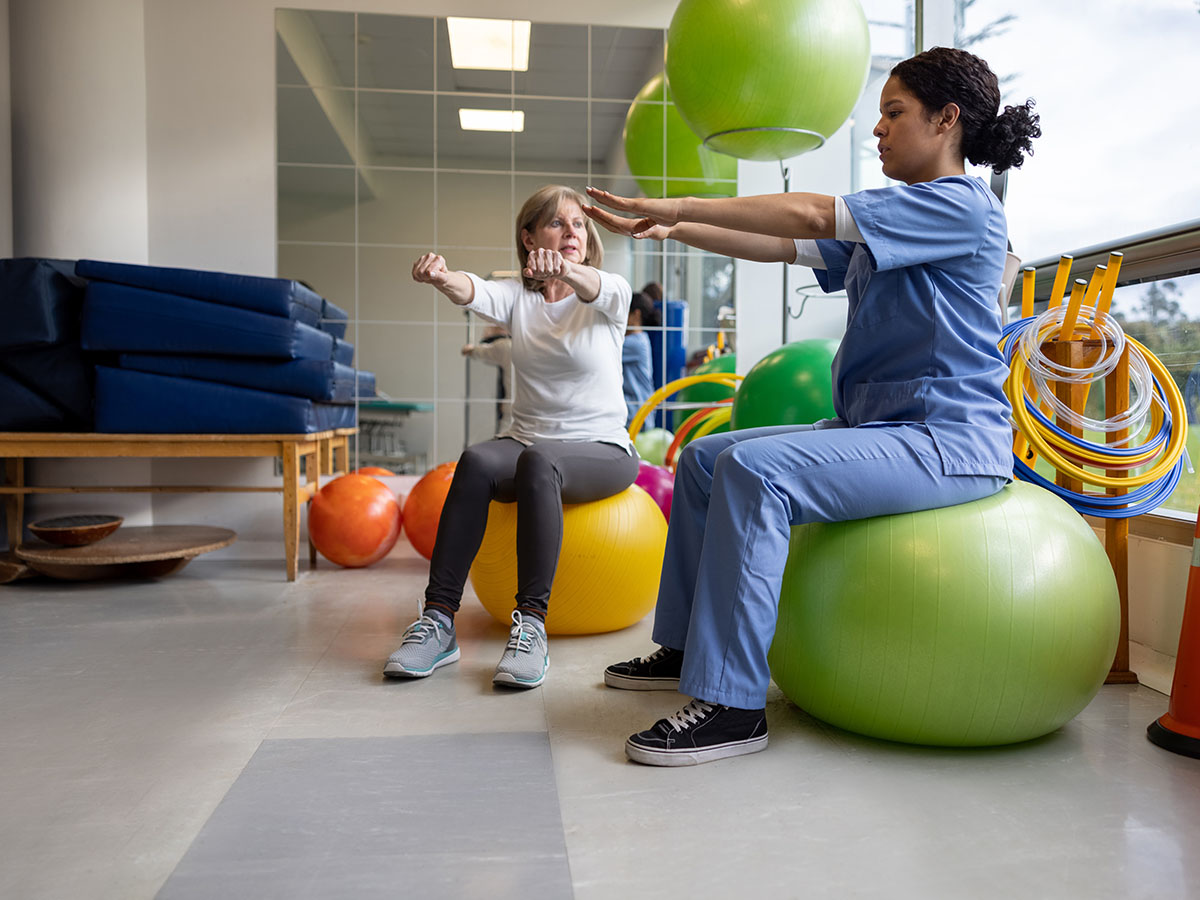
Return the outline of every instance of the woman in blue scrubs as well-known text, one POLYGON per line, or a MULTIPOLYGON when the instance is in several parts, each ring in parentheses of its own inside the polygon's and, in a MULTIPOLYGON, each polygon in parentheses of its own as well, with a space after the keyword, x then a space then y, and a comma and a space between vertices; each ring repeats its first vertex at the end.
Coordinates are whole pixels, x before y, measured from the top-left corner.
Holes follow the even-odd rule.
POLYGON ((1002 384, 1008 371, 997 348, 1001 328, 997 299, 1005 263, 1007 235, 1003 208, 982 180, 965 175, 964 159, 1000 171, 1020 165, 1040 129, 1030 101, 998 113, 1000 97, 996 77, 984 61, 962 50, 936 48, 897 64, 881 92, 879 121, 874 130, 884 174, 902 184, 840 197, 799 193, 720 199, 628 199, 589 189, 592 200, 636 218, 622 218, 592 206, 584 211, 613 232, 658 240, 672 238, 702 249, 756 261, 779 261, 814 267, 824 291, 846 290, 848 325, 833 367, 835 418, 812 425, 762 428, 712 436, 691 442, 680 457, 653 635, 659 651, 607 668, 604 681, 611 687, 637 690, 676 689, 696 699, 625 743, 629 759, 652 765, 689 765, 766 749, 765 701, 770 675, 767 661, 792 525, 894 514, 964 503, 994 494, 1011 478, 1011 429, 1002 384))

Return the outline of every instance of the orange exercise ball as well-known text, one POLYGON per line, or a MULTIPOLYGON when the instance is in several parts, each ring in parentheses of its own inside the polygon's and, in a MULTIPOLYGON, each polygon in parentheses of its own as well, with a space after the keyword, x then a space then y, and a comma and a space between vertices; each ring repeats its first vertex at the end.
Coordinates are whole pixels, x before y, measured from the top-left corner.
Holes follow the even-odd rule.
POLYGON ((401 508, 391 490, 376 478, 362 474, 347 474, 333 480, 319 490, 309 506, 308 529, 310 539, 318 551, 330 561, 342 566, 352 568, 368 566, 387 555, 394 545, 401 531, 401 508))
POLYGON ((394 476, 395 473, 385 468, 376 466, 367 466, 354 469, 351 474, 359 474, 371 476, 394 476))
POLYGON ((412 546, 424 558, 431 559, 442 509, 456 469, 456 462, 451 461, 440 465, 429 471, 419 480, 405 500, 403 510, 404 530, 412 546))

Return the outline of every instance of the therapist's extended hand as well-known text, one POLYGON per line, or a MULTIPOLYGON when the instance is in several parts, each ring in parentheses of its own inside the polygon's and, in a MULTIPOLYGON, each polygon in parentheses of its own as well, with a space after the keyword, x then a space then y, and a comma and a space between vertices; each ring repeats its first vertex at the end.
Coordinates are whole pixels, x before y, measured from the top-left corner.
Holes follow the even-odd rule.
POLYGON ((612 233, 632 237, 636 239, 665 240, 670 236, 671 230, 666 226, 655 224, 652 220, 644 218, 630 218, 618 216, 596 206, 587 205, 582 208, 587 216, 612 233))
POLYGON ((632 235, 637 236, 656 225, 671 227, 678 223, 681 217, 681 202, 677 199, 631 198, 624 197, 592 187, 587 187, 587 194, 598 203, 620 212, 630 213, 641 218, 633 225, 632 235))

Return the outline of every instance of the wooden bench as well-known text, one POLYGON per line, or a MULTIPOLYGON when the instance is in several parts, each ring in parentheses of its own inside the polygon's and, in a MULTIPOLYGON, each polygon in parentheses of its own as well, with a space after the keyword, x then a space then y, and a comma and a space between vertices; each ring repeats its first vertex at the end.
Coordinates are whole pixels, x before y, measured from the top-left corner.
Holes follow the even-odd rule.
MULTIPOLYGON (((0 458, 4 458, 5 482, 0 488, 6 507, 7 531, 10 550, 23 540, 25 495, 106 492, 188 493, 193 492, 271 492, 283 494, 283 526, 287 581, 297 579, 301 507, 318 491, 321 477, 343 473, 347 470, 349 437, 358 429, 348 428, 316 433, 276 435, 202 434, 0 433, 0 458), (276 458, 282 463, 282 485, 273 486, 161 485, 122 486, 90 485, 38 486, 27 484, 25 460, 41 458, 276 458)), ((310 544, 310 562, 315 554, 310 544)))

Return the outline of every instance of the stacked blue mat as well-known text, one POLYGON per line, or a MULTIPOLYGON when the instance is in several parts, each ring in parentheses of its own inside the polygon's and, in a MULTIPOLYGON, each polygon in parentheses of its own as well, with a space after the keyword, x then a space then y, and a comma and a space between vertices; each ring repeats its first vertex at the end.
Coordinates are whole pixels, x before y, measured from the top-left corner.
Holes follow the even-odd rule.
POLYGON ((308 433, 355 425, 355 398, 375 395, 375 375, 352 368, 354 347, 345 341, 348 314, 299 282, 282 279, 80 260, 75 273, 88 280, 82 318, 82 346, 86 351, 107 354, 110 364, 96 366, 95 430, 114 433, 308 433))
POLYGON ((93 372, 80 347, 79 323, 84 297, 84 282, 73 275, 73 261, 23 258, 0 260, 0 431, 91 431, 93 426, 93 372))

